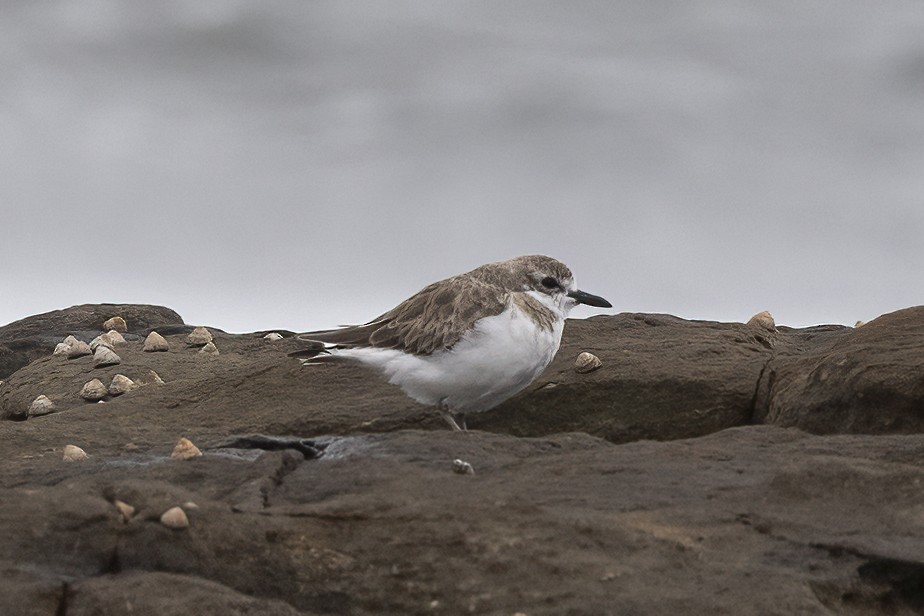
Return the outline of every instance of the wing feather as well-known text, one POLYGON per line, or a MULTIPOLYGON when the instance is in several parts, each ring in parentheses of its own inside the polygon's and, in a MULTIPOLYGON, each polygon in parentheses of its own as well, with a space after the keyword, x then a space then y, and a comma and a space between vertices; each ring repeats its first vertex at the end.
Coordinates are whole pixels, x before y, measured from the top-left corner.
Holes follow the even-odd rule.
POLYGON ((465 274, 431 284, 393 309, 367 324, 301 334, 300 339, 324 342, 343 348, 367 346, 396 349, 418 355, 428 355, 439 350, 452 348, 473 325, 480 318, 497 315, 508 306, 509 296, 500 286, 488 284, 469 275, 465 274))

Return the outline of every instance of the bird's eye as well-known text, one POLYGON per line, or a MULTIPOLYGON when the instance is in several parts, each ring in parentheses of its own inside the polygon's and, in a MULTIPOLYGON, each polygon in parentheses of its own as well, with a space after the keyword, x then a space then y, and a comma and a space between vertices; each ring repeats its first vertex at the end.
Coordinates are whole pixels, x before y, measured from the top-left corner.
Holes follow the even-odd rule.
POLYGON ((559 288, 560 286, 557 280, 553 277, 546 277, 540 282, 544 287, 548 289, 552 289, 559 288))

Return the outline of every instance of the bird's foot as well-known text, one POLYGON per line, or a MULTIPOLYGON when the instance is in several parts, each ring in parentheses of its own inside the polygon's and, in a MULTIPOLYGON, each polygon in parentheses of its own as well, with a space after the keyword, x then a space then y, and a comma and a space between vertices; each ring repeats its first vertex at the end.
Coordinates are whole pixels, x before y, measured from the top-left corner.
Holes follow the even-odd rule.
POLYGON ((453 431, 466 431, 467 429, 464 413, 456 413, 441 405, 439 409, 440 414, 449 424, 453 431))

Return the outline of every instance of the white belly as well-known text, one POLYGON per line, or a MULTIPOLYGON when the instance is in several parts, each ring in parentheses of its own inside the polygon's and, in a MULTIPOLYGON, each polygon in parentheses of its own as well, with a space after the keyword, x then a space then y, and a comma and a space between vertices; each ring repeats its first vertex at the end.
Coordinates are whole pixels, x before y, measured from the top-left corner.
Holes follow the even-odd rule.
POLYGON ((450 350, 437 352, 427 356, 410 355, 391 349, 343 349, 339 354, 376 367, 383 371, 391 383, 398 385, 411 397, 422 404, 445 407, 459 413, 478 412, 490 409, 523 389, 543 372, 559 348, 563 327, 563 319, 556 319, 551 331, 540 328, 515 306, 510 306, 500 314, 477 321, 474 328, 450 350))

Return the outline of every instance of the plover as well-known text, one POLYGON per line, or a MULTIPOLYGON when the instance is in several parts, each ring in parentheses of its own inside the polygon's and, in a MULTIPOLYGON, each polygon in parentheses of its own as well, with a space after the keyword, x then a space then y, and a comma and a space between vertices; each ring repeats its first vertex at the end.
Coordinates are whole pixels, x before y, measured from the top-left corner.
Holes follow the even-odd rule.
POLYGON ((363 325, 298 334, 299 341, 314 343, 312 347, 291 354, 304 357, 303 364, 315 364, 338 359, 352 360, 373 367, 417 402, 437 408, 455 430, 465 428, 465 415, 489 410, 525 388, 545 370, 558 350, 566 316, 577 303, 610 309, 611 304, 601 297, 578 290, 568 266, 548 256, 531 255, 483 265, 471 271, 435 282, 384 314, 363 325))

